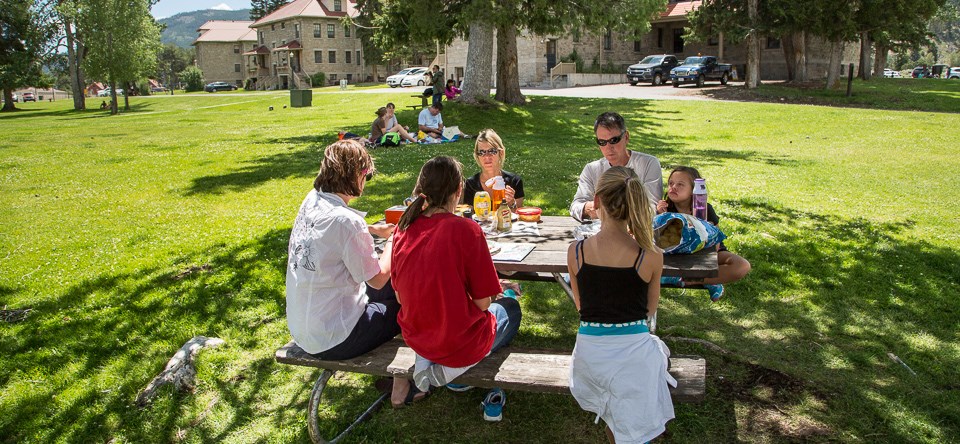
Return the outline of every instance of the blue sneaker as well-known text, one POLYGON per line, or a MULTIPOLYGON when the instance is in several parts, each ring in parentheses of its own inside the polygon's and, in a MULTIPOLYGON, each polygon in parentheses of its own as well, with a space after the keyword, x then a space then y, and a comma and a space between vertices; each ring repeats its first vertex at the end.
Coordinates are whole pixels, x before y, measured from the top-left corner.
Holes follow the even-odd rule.
POLYGON ((452 383, 448 383, 447 385, 446 383, 446 388, 452 391, 457 392, 464 392, 470 390, 474 388, 473 386, 452 383))
POLYGON ((681 277, 671 276, 662 276, 660 282, 662 286, 668 286, 682 288, 684 287, 684 283, 681 277))
POLYGON ((482 403, 483 409, 483 416, 484 420, 492 422, 498 422, 502 420, 502 414, 506 399, 505 393, 499 388, 493 388, 487 395, 482 403))
POLYGON ((715 302, 719 301, 722 296, 724 292, 724 287, 720 284, 703 284, 704 288, 708 290, 710 297, 711 301, 715 302))

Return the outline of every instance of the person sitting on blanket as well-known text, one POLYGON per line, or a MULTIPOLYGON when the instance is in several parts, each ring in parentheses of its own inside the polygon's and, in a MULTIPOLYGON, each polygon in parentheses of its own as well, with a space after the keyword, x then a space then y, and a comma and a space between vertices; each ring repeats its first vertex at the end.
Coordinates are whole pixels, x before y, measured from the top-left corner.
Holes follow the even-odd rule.
POLYGON ((402 139, 413 143, 417 142, 416 138, 408 133, 401 125, 394 123, 394 126, 388 126, 390 121, 394 119, 393 110, 386 107, 381 107, 376 112, 377 117, 373 122, 371 126, 371 140, 375 143, 383 143, 382 139, 386 134, 393 133, 398 133, 402 139))
MULTIPOLYGON (((388 102, 385 107, 390 111, 390 116, 385 126, 391 128, 399 124, 395 112, 395 104, 391 102, 388 102)), ((409 132, 410 130, 409 125, 401 125, 403 129, 409 132)))
POLYGON ((429 107, 421 111, 418 117, 418 122, 419 130, 425 133, 426 135, 435 139, 441 139, 444 126, 441 113, 443 107, 442 103, 438 102, 433 104, 429 107))
MULTIPOLYGON (((289 331, 296 342, 305 351, 322 360, 339 360, 352 358, 373 350, 400 333, 397 317, 400 307, 390 281, 391 265, 391 239, 395 226, 387 224, 368 226, 361 212, 349 208, 348 204, 362 194, 375 169, 373 160, 359 140, 339 140, 326 147, 319 171, 313 186, 301 205, 293 225, 288 246, 289 253, 286 278, 286 314, 289 331), (371 233, 388 239, 378 260, 371 233)), ((403 402, 409 391, 408 381, 398 378, 394 383, 395 402, 403 402)))
MULTIPOLYGON (((417 353, 414 371, 414 382, 420 390, 447 385, 491 353, 508 344, 518 331, 521 320, 520 303, 510 295, 505 297, 482 230, 476 222, 453 214, 463 192, 463 180, 460 163, 452 157, 440 156, 427 161, 420 171, 413 194, 417 196, 400 218, 395 236, 391 275, 402 308, 398 319, 405 343, 417 353)), ((501 389, 493 389, 484 401, 484 418, 489 421, 500 421, 505 395, 501 389)), ((449 387, 460 392, 463 387, 449 387)))
POLYGON ((660 280, 663 264, 663 254, 655 244, 652 226, 653 212, 644 183, 631 168, 614 165, 599 177, 594 200, 602 224, 598 234, 570 245, 566 256, 574 302, 581 317, 570 367, 570 391, 581 407, 605 422, 610 443, 642 443, 650 441, 665 431, 665 424, 675 416, 668 385, 676 386, 676 381, 667 373, 669 350, 660 339, 650 333, 646 320, 656 313, 660 297, 660 280))
MULTIPOLYGON (((505 161, 506 151, 502 140, 493 129, 485 129, 479 133, 476 139, 473 156, 481 171, 465 181, 462 203, 472 205, 476 193, 480 191, 486 191, 492 196, 497 195, 493 191, 494 182, 498 176, 503 180, 505 187, 503 193, 508 205, 513 210, 522 205, 524 196, 523 179, 518 175, 502 169, 505 161)), ((494 207, 500 204, 496 201, 494 207)))

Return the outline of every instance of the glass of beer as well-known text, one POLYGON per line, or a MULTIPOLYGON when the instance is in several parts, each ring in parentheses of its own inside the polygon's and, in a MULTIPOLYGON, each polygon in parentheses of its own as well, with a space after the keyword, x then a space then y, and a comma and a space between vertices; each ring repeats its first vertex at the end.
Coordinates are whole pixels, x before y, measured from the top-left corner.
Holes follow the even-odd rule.
POLYGON ((491 187, 491 192, 490 194, 492 202, 492 207, 495 208, 501 203, 505 196, 505 182, 502 176, 497 176, 491 179, 492 183, 493 184, 489 184, 489 180, 487 185, 491 187))

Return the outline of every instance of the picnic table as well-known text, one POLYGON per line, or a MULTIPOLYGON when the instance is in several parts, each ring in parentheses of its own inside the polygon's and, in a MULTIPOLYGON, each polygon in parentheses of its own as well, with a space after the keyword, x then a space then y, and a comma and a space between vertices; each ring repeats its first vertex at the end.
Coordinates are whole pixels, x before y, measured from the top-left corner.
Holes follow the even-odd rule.
POLYGON ((425 108, 429 106, 428 99, 432 96, 421 95, 423 94, 419 94, 417 95, 411 95, 411 97, 416 98, 420 98, 421 100, 421 104, 417 105, 407 105, 407 107, 414 109, 421 108, 419 109, 425 108))
MULTIPOLYGON (((499 261, 494 256, 494 264, 498 272, 512 279, 546 281, 554 280, 561 285, 572 299, 572 291, 561 274, 567 272, 567 253, 570 243, 575 240, 574 230, 582 224, 569 216, 541 216, 541 222, 537 224, 539 236, 509 236, 497 237, 492 240, 498 243, 530 243, 536 246, 522 261, 499 261)), ((701 251, 693 254, 664 255, 663 275, 695 280, 717 276, 718 266, 716 251, 701 251)))

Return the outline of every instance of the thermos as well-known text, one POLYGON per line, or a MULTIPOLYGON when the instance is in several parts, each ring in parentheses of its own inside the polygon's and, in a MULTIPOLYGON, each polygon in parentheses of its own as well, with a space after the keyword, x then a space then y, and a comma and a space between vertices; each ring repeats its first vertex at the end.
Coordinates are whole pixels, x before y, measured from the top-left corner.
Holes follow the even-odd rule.
POLYGON ((694 216, 702 220, 707 220, 707 189, 705 179, 699 178, 694 180, 694 186, 692 196, 692 207, 694 216))

